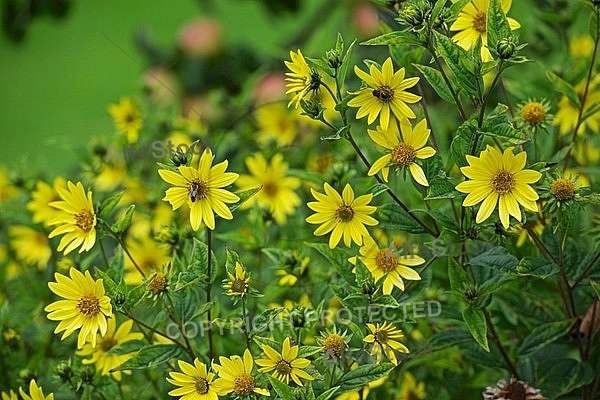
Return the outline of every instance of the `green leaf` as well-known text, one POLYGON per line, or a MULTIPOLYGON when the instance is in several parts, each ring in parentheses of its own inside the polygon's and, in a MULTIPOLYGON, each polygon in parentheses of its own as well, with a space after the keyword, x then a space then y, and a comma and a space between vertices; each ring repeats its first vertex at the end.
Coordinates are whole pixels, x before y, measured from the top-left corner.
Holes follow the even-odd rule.
POLYGON ((486 29, 488 44, 488 48, 495 59, 499 57, 496 48, 499 41, 504 38, 512 38, 512 33, 504 12, 501 6, 500 0, 491 0, 489 4, 486 16, 486 29))
POLYGON ((519 357, 522 358, 529 357, 536 353, 539 350, 560 338, 568 334, 574 323, 574 319, 548 323, 540 325, 533 329, 529 335, 524 339, 519 348, 519 357))
POLYGON ((449 7, 448 16, 449 21, 451 21, 455 19, 463 8, 469 3, 472 1, 470 0, 458 0, 449 7))
POLYGON ((467 273, 458 263, 453 257, 448 257, 448 278, 450 281, 450 288, 455 291, 461 292, 472 283, 467 273))
POLYGON ((412 34, 408 32, 402 31, 393 31, 381 35, 361 43, 361 45, 400 45, 404 44, 421 45, 420 41, 412 34))
POLYGON ((459 87, 463 89, 469 94, 477 97, 478 93, 476 82, 478 77, 474 74, 472 62, 467 51, 465 50, 446 36, 434 31, 436 47, 448 67, 452 72, 459 87))
POLYGON ((356 283, 358 287, 363 287, 367 285, 373 285, 374 283, 373 277, 368 269, 361 259, 357 256, 355 267, 355 277, 356 283))
POLYGON ((418 234, 426 232, 424 228, 420 225, 402 208, 395 205, 385 205, 378 208, 376 217, 380 222, 379 227, 383 229, 396 230, 401 230, 406 232, 418 234))
POLYGON ((459 167, 467 166, 468 164, 466 159, 466 155, 473 155, 477 156, 483 149, 485 145, 483 138, 479 137, 476 144, 475 139, 477 136, 477 123, 473 120, 467 120, 458 129, 456 135, 452 141, 451 146, 451 151, 453 158, 458 166, 459 167))
POLYGON ((231 273, 236 271, 235 270, 237 262, 241 263, 240 258, 237 252, 228 248, 226 248, 226 270, 231 273))
POLYGON ((103 284, 107 294, 111 297, 116 291, 117 285, 115 281, 108 275, 97 267, 95 267, 95 272, 99 277, 99 278, 103 280, 103 284))
POLYGON ((597 103, 593 103, 586 107, 583 113, 581 121, 583 123, 586 119, 599 112, 600 112, 600 102, 595 102, 597 103))
POLYGON ((519 260, 508 252, 504 247, 494 247, 475 257, 470 260, 469 264, 473 266, 491 268, 496 271, 501 271, 511 273, 515 273, 519 260))
POLYGON ((566 96, 577 108, 581 107, 580 99, 575 89, 572 85, 561 78, 548 69, 546 73, 547 78, 551 81, 555 89, 566 96))
POLYGON ((427 81, 432 87, 439 96, 445 101, 454 105, 455 101, 448 86, 444 80, 441 72, 434 68, 425 65, 413 64, 422 74, 427 81))
POLYGON ((268 380, 277 394, 281 399, 291 400, 296 398, 291 387, 288 385, 282 382, 270 375, 267 375, 268 380))
POLYGON ((435 21, 441 13, 444 8, 444 7, 447 2, 447 0, 437 0, 432 10, 430 15, 430 19, 431 21, 435 21))
MULTIPOLYGON (((192 273, 198 277, 203 276, 208 276, 208 245, 195 238, 193 239, 192 258, 191 263, 188 268, 188 272, 192 273)), ((211 282, 214 282, 217 274, 217 263, 216 258, 213 251, 211 254, 211 282)))
POLYGON ((484 314, 481 309, 466 308, 462 313, 465 322, 467 326, 473 337, 477 342, 485 351, 490 352, 487 337, 487 326, 484 314))
POLYGON ((526 138, 522 133, 515 129, 508 115, 508 107, 503 104, 498 104, 495 110, 486 116, 483 122, 482 133, 488 136, 499 137, 507 140, 511 143, 516 145, 524 143, 528 140, 526 138))
POLYGON ((304 242, 306 246, 313 248, 324 257, 349 284, 354 284, 355 280, 354 274, 351 272, 352 266, 348 260, 347 254, 338 248, 330 249, 327 244, 319 243, 304 242))
POLYGON ((542 389, 542 394, 546 397, 552 399, 556 399, 563 395, 571 392, 575 389, 592 382, 595 377, 595 371, 589 363, 567 358, 560 359, 548 360, 547 363, 540 365, 538 370, 541 377, 538 387, 542 389))
POLYGON ((333 395, 337 393, 340 388, 340 386, 335 386, 327 390, 317 397, 316 400, 329 400, 333 395))
POLYGON ((383 363, 379 364, 370 364, 362 365, 349 372, 341 379, 340 393, 357 390, 366 386, 370 382, 377 380, 388 375, 390 371, 394 368, 394 365, 390 363, 383 363))
POLYGON ((253 319, 253 324, 252 329, 249 334, 250 337, 254 337, 256 335, 261 333, 267 329, 271 323, 280 313, 284 311, 284 308, 276 308, 266 309, 253 319))
POLYGON ((110 372, 129 370, 144 369, 157 366, 166 362, 172 359, 178 359, 182 357, 182 352, 178 346, 169 344, 160 344, 158 345, 150 345, 142 348, 135 356, 119 366, 111 370, 110 372))
POLYGON ((139 350, 148 344, 143 340, 130 340, 119 344, 109 349, 104 355, 122 355, 134 352, 139 350))
POLYGON ((99 207, 98 212, 98 216, 101 218, 105 218, 118 204, 122 197, 125 192, 121 191, 109 197, 103 201, 99 207))
POLYGON ((386 184, 381 183, 377 183, 367 190, 367 193, 372 193, 374 198, 375 197, 390 190, 389 186, 386 184))
MULTIPOLYGON (((353 40, 344 54, 341 65, 338 69, 338 77, 337 79, 340 84, 341 85, 345 84, 344 83, 347 72, 348 66, 350 62, 350 56, 354 46, 355 46, 357 39, 353 40)), ((346 104, 347 102, 349 100, 346 100, 346 104)), ((341 35, 338 36, 341 37, 341 35)), ((341 102, 344 103, 344 101, 341 102)), ((337 110, 337 105, 336 108, 337 110)))
POLYGON ((447 330, 443 330, 439 332, 434 333, 428 340, 426 347, 432 351, 432 352, 436 352, 456 345, 465 343, 472 342, 473 337, 468 330, 460 329, 449 329, 447 330))
POLYGON ((550 276, 554 275, 559 271, 559 267, 554 262, 546 260, 545 258, 525 257, 519 261, 516 271, 518 275, 529 276, 533 276, 538 277, 544 279, 550 276))
POLYGON ((113 225, 112 223, 111 230, 115 233, 120 233, 127 229, 131 223, 132 217, 135 210, 135 205, 131 204, 127 209, 113 225))
POLYGON ((430 179, 429 183, 430 185, 427 190, 427 195, 423 200, 430 200, 449 199, 457 197, 459 194, 455 189, 455 184, 447 178, 437 177, 437 176, 430 179))
POLYGON ((257 193, 262 189, 262 186, 259 187, 250 189, 243 191, 238 192, 234 193, 241 199, 239 201, 233 204, 229 205, 229 208, 231 212, 233 212, 237 210, 240 206, 257 193))
POLYGON ((126 298, 125 307, 128 309, 134 308, 142 299, 146 291, 147 284, 145 282, 131 289, 127 294, 126 298))

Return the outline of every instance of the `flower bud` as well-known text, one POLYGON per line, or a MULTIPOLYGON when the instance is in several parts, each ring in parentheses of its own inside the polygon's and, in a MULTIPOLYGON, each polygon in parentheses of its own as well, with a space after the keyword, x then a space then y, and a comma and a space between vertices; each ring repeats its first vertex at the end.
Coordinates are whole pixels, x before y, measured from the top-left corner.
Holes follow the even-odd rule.
POLYGON ((90 366, 85 366, 81 371, 80 376, 81 380, 85 383, 90 384, 93 382, 94 374, 95 374, 94 369, 90 366))
POLYGON ((309 101, 301 100, 300 104, 303 111, 303 115, 306 115, 313 119, 318 120, 322 120, 325 109, 322 104, 318 101, 313 99, 307 100, 309 101))
POLYGON ((121 293, 117 293, 114 298, 114 301, 117 306, 121 306, 125 303, 126 299, 126 298, 125 294, 121 293))
POLYGON ((340 53, 334 49, 331 49, 326 52, 327 60, 328 64, 331 68, 336 69, 341 65, 342 61, 342 57, 340 53))
POLYGON ((305 312, 305 308, 300 306, 291 311, 290 315, 292 324, 295 327, 303 327, 306 321, 305 312))
POLYGON ((171 161, 173 162, 176 167, 178 167, 182 165, 186 165, 187 161, 187 155, 180 149, 182 148, 177 148, 177 150, 171 154, 171 161))
POLYGON ((516 47, 516 46, 512 38, 503 38, 498 42, 497 47, 497 51, 501 59, 506 59, 510 58, 514 54, 516 47))
POLYGON ((71 378, 73 376, 73 372, 70 363, 67 361, 60 361, 56 366, 54 370, 57 376, 64 382, 68 382, 71 378))
POLYGON ((423 22, 422 18, 423 16, 418 8, 411 4, 406 6, 400 11, 399 16, 400 20, 404 22, 408 25, 415 26, 420 26, 423 22))
POLYGON ((168 244, 173 245, 177 244, 179 240, 179 235, 178 230, 171 226, 163 225, 154 236, 154 239, 159 242, 168 244))

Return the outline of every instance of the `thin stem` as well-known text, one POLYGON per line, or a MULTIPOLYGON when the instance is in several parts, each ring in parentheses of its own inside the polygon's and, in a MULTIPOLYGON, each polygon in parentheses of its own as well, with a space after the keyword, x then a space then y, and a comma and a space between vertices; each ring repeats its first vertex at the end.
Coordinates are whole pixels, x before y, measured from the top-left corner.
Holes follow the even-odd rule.
POLYGON ((481 128, 483 123, 483 117, 484 119, 486 105, 488 100, 502 73, 503 72, 504 60, 500 59, 498 66, 498 71, 493 80, 488 90, 485 94, 480 106, 479 114, 478 119, 478 128, 481 128))
POLYGON ((145 280, 146 275, 144 272, 139 266, 131 254, 126 245, 119 234, 113 231, 106 221, 102 220, 101 219, 101 223, 107 228, 110 233, 120 245, 136 269, 142 276, 145 280))
POLYGON ((107 256, 103 245, 102 240, 98 240, 99 245, 101 250, 101 253, 104 261, 107 268, 109 267, 109 264, 107 256))
POLYGON ((514 113, 512 105, 507 91, 503 81, 504 80, 500 79, 499 82, 500 87, 502 90, 504 96, 507 103, 509 113, 512 119, 513 117, 514 119, 514 113))
MULTIPOLYGON (((439 236, 439 233, 435 231, 425 224, 422 220, 412 213, 412 212, 390 189, 385 192, 388 193, 397 204, 416 222, 431 235, 435 237, 439 236)), ((352 146, 368 169, 370 169, 371 165, 349 132, 348 131, 347 137, 352 146)), ((374 176, 380 184, 385 184, 382 178, 375 174, 374 176)))
POLYGON ((171 308, 165 303, 163 303, 167 312, 169 315, 172 321, 176 323, 184 339, 185 344, 185 348, 192 360, 195 359, 195 355, 189 340, 188 336, 185 332, 184 328, 183 323, 174 312, 175 308, 174 303, 171 297, 167 293, 167 298, 170 304, 171 308))
POLYGON ((519 376, 514 364, 513 364, 501 343, 489 313, 485 306, 482 310, 484 314, 488 328, 493 337, 502 357, 504 360, 508 368, 515 377, 519 380, 519 376))
MULTIPOLYGON (((206 296, 206 300, 207 304, 212 301, 211 296, 212 269, 212 231, 207 227, 207 245, 208 249, 207 262, 207 273, 206 296)), ((207 317, 209 324, 208 336, 209 342, 209 359, 212 360, 214 355, 214 347, 212 331, 212 308, 209 308, 207 312, 207 317)))
POLYGON ((242 297, 242 309, 244 325, 244 333, 246 342, 246 346, 249 351, 251 343, 250 342, 248 321, 247 318, 246 301, 245 297, 242 297))
POLYGON ((584 269, 582 273, 574 282, 572 286, 572 288, 574 288, 585 278, 587 274, 591 269, 600 259, 600 251, 598 251, 594 257, 588 264, 584 269))
POLYGON ((598 50, 598 43, 600 39, 600 14, 598 11, 598 7, 595 8, 596 18, 596 34, 594 40, 594 47, 588 71, 584 91, 581 100, 576 123, 572 135, 570 143, 563 167, 563 173, 565 172, 568 166, 574 144, 576 140, 578 131, 582 123, 582 118, 583 114, 589 91, 589 87, 591 82, 598 50))
POLYGON ((329 93, 332 97, 335 103, 336 102, 337 104, 337 99, 335 94, 334 94, 332 90, 326 83, 322 82, 321 81, 321 86, 325 87, 329 93))
POLYGON ((425 117, 428 122, 431 134, 430 136, 432 141, 433 146, 438 154, 440 154, 440 149, 438 143, 437 138, 435 134, 433 126, 431 122, 431 118, 428 109, 427 103, 426 103, 422 88, 420 81, 417 87, 418 91, 422 98, 421 103, 423 105, 423 109, 425 117))

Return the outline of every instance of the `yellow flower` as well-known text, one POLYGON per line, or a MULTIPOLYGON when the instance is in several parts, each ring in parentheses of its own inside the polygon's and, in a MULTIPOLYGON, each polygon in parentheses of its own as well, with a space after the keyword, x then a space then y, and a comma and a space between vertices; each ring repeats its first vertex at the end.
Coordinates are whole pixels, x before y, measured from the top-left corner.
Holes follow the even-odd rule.
POLYGON ((242 207, 248 207, 255 203, 261 205, 268 207, 272 213, 273 217, 278 224, 285 224, 287 215, 292 215, 297 207, 301 203, 300 199, 294 190, 300 186, 300 181, 298 178, 285 176, 287 175, 288 164, 283 161, 283 156, 279 153, 275 154, 269 164, 261 153, 257 153, 252 157, 248 157, 244 160, 251 175, 241 175, 236 183, 242 191, 262 186, 261 190, 254 196, 249 199, 242 207))
MULTIPOLYGON (((119 366, 134 356, 134 353, 122 354, 116 355, 108 354, 109 350, 118 345, 133 340, 139 340, 143 339, 143 333, 130 333, 133 324, 133 320, 128 320, 123 323, 116 329, 116 318, 109 318, 107 322, 107 329, 105 337, 97 336, 97 341, 98 345, 94 347, 88 342, 84 344, 81 350, 77 351, 77 355, 82 356, 92 356, 82 360, 82 364, 95 364, 95 368, 103 375, 112 375, 117 381, 121 381, 121 371, 110 373, 110 370, 119 366)), ((131 374, 131 371, 125 369, 124 374, 131 374)))
POLYGON ((248 286, 250 281, 250 277, 245 269, 240 262, 236 262, 235 272, 235 276, 229 272, 227 272, 229 278, 227 283, 222 287, 227 289, 226 295, 231 296, 238 297, 242 298, 248 291, 248 286))
POLYGON ((368 323, 367 326, 371 333, 366 336, 363 341, 369 344, 371 348, 371 355, 376 357, 377 362, 381 362, 384 358, 384 356, 391 361, 394 365, 399 365, 395 354, 395 350, 404 353, 409 353, 408 348, 397 340, 403 339, 404 335, 401 330, 397 329, 393 324, 385 322, 384 323, 375 325, 368 323))
POLYGON ((0 167, 0 205, 15 196, 18 192, 12 183, 8 176, 8 173, 4 167, 0 167))
POLYGON ((170 378, 165 379, 170 383, 179 387, 167 393, 172 396, 181 396, 180 399, 185 400, 216 400, 225 393, 221 387, 213 379, 216 375, 207 371, 206 364, 202 363, 196 358, 193 365, 184 361, 179 360, 178 365, 182 372, 169 372, 170 378))
POLYGON ((300 50, 298 49, 297 54, 290 50, 290 55, 291 61, 284 61, 285 65, 291 72, 286 72, 287 89, 286 94, 295 93, 288 104, 289 108, 292 104, 297 108, 301 100, 305 99, 311 92, 315 93, 319 90, 321 83, 321 78, 318 72, 310 68, 300 50))
POLYGON ((276 270, 276 275, 281 277, 278 283, 280 286, 284 286, 288 285, 291 286, 295 285, 298 280, 298 277, 294 275, 287 272, 287 271, 283 269, 280 269, 276 270))
POLYGON ((259 106, 256 110, 256 121, 258 126, 258 130, 256 134, 256 140, 260 145, 265 146, 274 140, 277 146, 286 146, 292 143, 296 137, 298 132, 297 126, 298 120, 298 112, 288 110, 284 104, 277 102, 272 103, 259 106))
POLYGON ((371 167, 368 172, 368 176, 373 176, 381 170, 384 179, 387 183, 389 172, 389 164, 397 167, 402 168, 408 167, 413 178, 420 184, 424 186, 429 186, 428 181, 423 170, 419 165, 415 163, 415 159, 425 159, 431 157, 435 154, 435 150, 429 146, 425 146, 430 135, 430 131, 427 127, 427 123, 425 119, 421 120, 413 129, 408 119, 402 119, 400 122, 400 128, 402 132, 402 142, 396 121, 391 122, 388 130, 384 131, 379 125, 375 131, 369 129, 368 133, 372 140, 379 145, 391 151, 377 160, 371 167))
MULTIPOLYGON (((455 22, 451 25, 450 31, 460 31, 453 36, 453 40, 466 50, 471 49, 477 42, 480 37, 483 45, 481 49, 481 55, 484 62, 492 61, 493 57, 487 47, 486 18, 490 0, 473 0, 464 6, 455 22)), ((507 14, 512 4, 512 0, 500 0, 501 7, 505 14, 507 14)), ((520 28, 520 24, 515 20, 511 18, 507 18, 511 31, 520 28)))
MULTIPOLYGON (((360 254, 359 258, 365 265, 371 273, 376 282, 383 278, 383 294, 387 295, 391 293, 394 285, 404 292, 404 283, 402 278, 409 280, 420 280, 421 278, 418 273, 409 267, 423 264, 426 260, 414 254, 400 255, 393 247, 380 249, 371 237, 366 237, 364 245, 360 249, 360 254)), ((356 265, 356 257, 352 257, 349 261, 356 265)))
POLYGON ((132 143, 137 142, 139 130, 143 127, 143 122, 140 111, 138 107, 131 98, 127 97, 121 99, 119 104, 110 104, 108 107, 108 111, 114 121, 116 129, 121 132, 125 133, 127 142, 132 143))
POLYGON ((594 42, 593 38, 589 35, 582 35, 580 36, 574 36, 569 43, 569 55, 573 57, 588 57, 592 55, 594 46, 594 42))
POLYGON ((45 269, 52 253, 51 249, 48 244, 48 239, 45 233, 40 232, 29 227, 20 225, 13 225, 8 228, 10 238, 11 246, 15 251, 17 259, 27 264, 32 264, 37 266, 39 270, 45 269))
POLYGON ((56 282, 49 282, 48 285, 51 291, 64 299, 49 304, 44 310, 49 313, 46 318, 60 322, 53 333, 65 331, 61 339, 62 341, 76 330, 81 328, 78 337, 77 347, 81 349, 86 341, 91 341, 92 348, 96 346, 96 335, 99 330, 102 337, 107 332, 107 317, 112 317, 112 305, 109 297, 105 295, 105 290, 101 279, 94 281, 89 272, 85 270, 85 275, 76 269, 72 267, 69 272, 71 279, 59 273, 54 274, 56 282))
POLYGON ((363 71, 355 65, 354 72, 363 80, 368 87, 349 93, 356 96, 349 101, 348 105, 352 107, 359 107, 356 117, 358 119, 368 115, 368 124, 372 124, 379 115, 380 117, 380 124, 383 130, 387 130, 390 119, 390 111, 399 120, 406 118, 417 118, 414 113, 406 103, 416 103, 422 98, 405 90, 416 85, 420 78, 416 77, 405 79, 405 69, 401 68, 395 72, 393 66, 391 58, 388 56, 380 71, 373 63, 369 69, 369 74, 363 71))
POLYGON ((310 365, 310 360, 303 358, 297 358, 298 354, 298 346, 290 346, 290 338, 286 337, 283 343, 281 355, 271 347, 267 345, 261 346, 266 356, 266 358, 256 360, 256 364, 262 367, 259 372, 269 372, 273 371, 273 377, 289 385, 290 378, 300 386, 304 386, 300 379, 313 380, 313 377, 303 370, 310 365))
POLYGON ((331 232, 329 243, 330 248, 336 247, 343 235, 345 245, 349 248, 352 240, 358 245, 362 245, 364 237, 370 237, 365 225, 373 226, 378 224, 377 220, 369 215, 376 211, 376 207, 368 205, 374 195, 370 194, 360 196, 355 199, 352 187, 348 183, 344 188, 341 195, 332 187, 327 182, 324 185, 325 194, 318 192, 311 188, 311 192, 313 196, 317 201, 307 203, 307 206, 317 213, 305 218, 307 222, 313 224, 322 224, 313 232, 317 236, 321 236, 331 232))
MULTIPOLYGON (((577 123, 579 112, 579 108, 569 100, 566 96, 562 96, 559 101, 554 119, 552 123, 559 126, 559 132, 562 134, 571 134, 577 123)), ((600 102, 600 75, 596 75, 590 83, 586 101, 582 106, 584 113, 594 105, 600 102)), ((581 122, 577 132, 580 136, 589 128, 592 132, 596 133, 600 132, 600 110, 594 113, 581 122)), ((585 88, 585 80, 578 84, 575 89, 581 101, 585 88)))
POLYGON ((18 400, 17 394, 12 390, 11 389, 9 393, 1 392, 2 400, 18 400))
POLYGON ((245 397, 254 393, 265 396, 271 396, 268 390, 256 387, 254 378, 252 375, 252 370, 254 365, 254 361, 250 351, 246 349, 243 356, 243 361, 240 356, 235 355, 229 358, 223 357, 219 357, 220 364, 213 364, 213 367, 220 377, 217 382, 225 394, 233 393, 237 396, 241 396, 245 397))
POLYGON ((533 170, 524 169, 528 153, 522 152, 514 156, 512 147, 507 149, 502 153, 498 150, 488 145, 486 150, 482 151, 479 157, 469 155, 465 156, 470 166, 461 167, 461 171, 469 180, 456 185, 456 190, 465 193, 469 193, 463 202, 463 206, 468 207, 482 202, 476 217, 476 223, 481 223, 487 219, 498 205, 500 219, 505 229, 509 227, 510 214, 521 222, 521 212, 519 204, 529 211, 538 212, 536 200, 540 197, 529 185, 538 181, 541 177, 541 173, 533 170))
POLYGON ((27 204, 27 209, 33 213, 33 223, 43 223, 44 227, 49 227, 51 221, 61 214, 61 211, 49 205, 50 202, 61 200, 57 190, 58 187, 66 189, 67 185, 66 180, 60 176, 54 179, 53 187, 45 182, 40 180, 36 182, 36 189, 33 191, 31 200, 27 204))
POLYGON ((397 400, 421 400, 425 399, 425 386, 423 382, 417 383, 414 377, 410 372, 407 371, 403 373, 403 377, 401 391, 400 396, 397 400))
POLYGON ((124 163, 103 163, 98 174, 93 179, 93 184, 94 188, 100 191, 107 192, 111 191, 119 187, 127 179, 127 169, 124 163))
POLYGON ((198 168, 189 167, 183 165, 178 167, 179 174, 175 172, 162 169, 158 171, 162 179, 175 187, 168 188, 163 200, 169 201, 174 211, 186 203, 190 208, 190 221, 193 230, 198 230, 203 221, 210 230, 215 230, 215 221, 213 212, 225 219, 232 219, 233 215, 225 203, 233 203, 238 201, 240 197, 222 188, 233 183, 240 175, 230 172, 225 172, 229 161, 224 161, 211 167, 213 156, 210 149, 206 148, 200 159, 198 168))
MULTIPOLYGON (((148 276, 153 272, 169 262, 169 247, 160 245, 150 237, 147 236, 137 240, 130 239, 126 240, 126 245, 133 258, 142 271, 148 276)), ((130 259, 126 254, 125 259, 125 266, 126 274, 124 279, 127 284, 139 284, 143 282, 143 278, 130 259)))
POLYGON ((56 188, 62 201, 55 201, 48 203, 53 207, 61 211, 61 213, 48 223, 51 225, 59 225, 49 234, 49 238, 64 234, 59 243, 58 250, 59 252, 64 250, 64 256, 79 246, 81 246, 79 252, 88 251, 94 246, 96 238, 96 232, 95 227, 97 223, 92 200, 92 192, 88 190, 87 195, 80 181, 76 185, 69 181, 67 183, 67 189, 60 187, 56 188))
POLYGON ((550 109, 548 100, 543 100, 540 102, 531 100, 525 103, 524 103, 519 106, 520 111, 519 112, 520 119, 527 125, 533 128, 540 127, 545 128, 545 123, 549 116, 548 112, 550 109))
POLYGON ((54 394, 52 393, 47 396, 45 396, 43 392, 42 387, 37 385, 35 380, 31 379, 29 387, 29 395, 26 394, 20 386, 19 388, 19 392, 23 399, 24 400, 54 400, 54 394))

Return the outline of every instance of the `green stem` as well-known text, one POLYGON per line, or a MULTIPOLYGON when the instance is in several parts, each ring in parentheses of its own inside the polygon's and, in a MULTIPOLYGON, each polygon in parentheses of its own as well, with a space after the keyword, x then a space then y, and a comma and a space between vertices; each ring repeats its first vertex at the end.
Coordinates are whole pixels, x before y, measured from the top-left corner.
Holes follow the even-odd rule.
POLYGON ((246 346, 248 350, 250 350, 251 342, 250 343, 249 328, 247 318, 246 301, 245 297, 242 297, 242 310, 244 325, 244 333, 246 342, 246 346))
POLYGON ((185 331, 183 323, 178 317, 175 312, 175 308, 174 303, 172 299, 168 293, 166 294, 169 304, 163 303, 167 312, 169 315, 171 320, 176 323, 184 339, 185 345, 185 349, 193 361, 196 358, 192 347, 189 341, 189 339, 185 331))
POLYGON ((574 282, 572 286, 574 288, 585 278, 587 274, 591 269, 600 259, 600 251, 598 251, 594 257, 588 264, 584 269, 582 273, 574 282))
POLYGON ((106 221, 102 220, 101 219, 101 223, 107 228, 110 233, 120 245, 136 269, 142 276, 145 280, 146 276, 144 272, 139 266, 131 254, 126 245, 119 234, 113 231, 106 221))
POLYGON ((500 352, 502 357, 511 373, 518 379, 520 379, 516 369, 514 364, 513 364, 501 343, 498 335, 490 316, 488 310, 484 307, 482 310, 484 314, 488 328, 493 337, 496 344, 500 352))
MULTIPOLYGON (((207 245, 208 249, 207 262, 207 273, 206 296, 206 302, 209 303, 212 301, 211 296, 212 269, 212 231, 207 227, 207 245)), ((212 360, 214 355, 214 347, 212 329, 212 308, 209 308, 207 312, 208 325, 209 355, 209 359, 212 360)))

